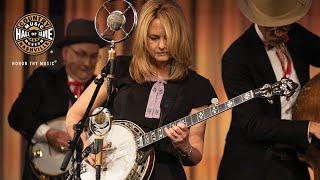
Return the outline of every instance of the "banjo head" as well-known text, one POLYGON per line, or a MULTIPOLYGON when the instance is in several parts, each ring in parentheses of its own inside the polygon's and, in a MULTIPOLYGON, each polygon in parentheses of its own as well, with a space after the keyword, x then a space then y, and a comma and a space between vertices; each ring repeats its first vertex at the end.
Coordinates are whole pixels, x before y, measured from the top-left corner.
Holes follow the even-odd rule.
MULTIPOLYGON (((114 180, 137 179, 141 179, 150 171, 150 167, 153 167, 153 159, 150 155, 143 164, 138 164, 137 161, 141 155, 142 152, 137 148, 136 138, 144 134, 144 131, 137 125, 129 121, 125 120, 114 120, 112 122, 111 129, 108 133, 104 135, 104 143, 112 142, 111 148, 104 149, 103 156, 103 160, 101 174, 101 180, 114 180), (148 166, 151 162, 152 166, 148 166)), ((89 164, 83 160, 83 167, 81 168, 85 171, 81 174, 81 178, 88 180, 95 180, 95 167, 93 167, 89 164)))
POLYGON ((69 163, 66 170, 61 172, 60 167, 62 162, 66 154, 59 151, 57 151, 51 147, 46 143, 38 143, 32 147, 33 156, 32 160, 33 168, 38 171, 41 175, 40 174, 41 177, 46 175, 51 176, 58 176, 62 175, 67 172, 71 167, 71 163, 69 163))
MULTIPOLYGON (((65 153, 58 151, 57 151, 45 142, 39 142, 29 147, 29 150, 31 158, 31 167, 33 171, 39 178, 52 177, 61 177, 63 180, 65 175, 71 167, 71 163, 69 163, 65 171, 61 171, 60 168, 62 162, 65 156, 65 153)), ((60 117, 55 119, 48 122, 48 126, 52 128, 64 131, 66 131, 65 122, 65 117, 60 117)))

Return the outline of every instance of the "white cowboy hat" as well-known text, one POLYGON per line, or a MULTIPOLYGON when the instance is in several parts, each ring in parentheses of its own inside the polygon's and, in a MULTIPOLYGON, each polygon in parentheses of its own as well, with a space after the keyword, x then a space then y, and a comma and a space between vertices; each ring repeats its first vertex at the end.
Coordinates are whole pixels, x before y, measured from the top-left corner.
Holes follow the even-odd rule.
POLYGON ((288 25, 293 23, 297 21, 305 15, 308 11, 312 3, 312 0, 237 0, 238 5, 242 13, 251 21, 261 26, 270 27, 276 27, 288 25))

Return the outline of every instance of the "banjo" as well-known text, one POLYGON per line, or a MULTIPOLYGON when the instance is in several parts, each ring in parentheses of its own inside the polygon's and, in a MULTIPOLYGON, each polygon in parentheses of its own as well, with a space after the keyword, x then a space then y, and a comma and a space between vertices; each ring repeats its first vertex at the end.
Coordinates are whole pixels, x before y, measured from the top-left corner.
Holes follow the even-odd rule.
MULTIPOLYGON (((101 180, 146 180, 150 178, 153 168, 155 160, 155 155, 153 149, 146 150, 146 147, 168 136, 164 133, 164 128, 170 128, 180 123, 184 123, 188 127, 195 125, 221 113, 254 98, 266 98, 271 102, 274 95, 285 96, 288 98, 294 93, 298 85, 291 80, 285 78, 271 85, 270 84, 266 84, 258 89, 252 90, 233 98, 221 104, 208 107, 196 113, 187 116, 151 131, 146 133, 137 125, 135 123, 125 120, 112 120, 110 127, 110 131, 104 135, 104 143, 110 142, 112 143, 112 147, 106 149, 103 154, 104 154, 101 172, 101 180)), ((95 180, 97 170, 84 160, 82 163, 81 178, 88 180, 95 180)), ((98 112, 104 107, 99 107, 98 112)))
MULTIPOLYGON (((60 167, 63 160, 65 156, 65 152, 58 151, 53 148, 46 142, 37 142, 37 143, 29 146, 29 150, 31 159, 31 163, 30 165, 32 170, 37 177, 41 179, 65 179, 65 176, 70 168, 71 168, 71 164, 68 165, 67 170, 63 171, 60 170, 60 167)), ((60 117, 49 121, 47 125, 52 128, 64 131, 66 131, 65 121, 65 117, 60 117)))

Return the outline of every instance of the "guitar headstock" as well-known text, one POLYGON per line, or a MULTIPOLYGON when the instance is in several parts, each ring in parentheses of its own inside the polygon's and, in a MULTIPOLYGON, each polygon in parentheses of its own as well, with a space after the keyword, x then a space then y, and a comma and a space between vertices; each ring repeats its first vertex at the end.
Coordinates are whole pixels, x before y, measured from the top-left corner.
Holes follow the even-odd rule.
POLYGON ((290 79, 286 78, 282 78, 281 80, 273 84, 266 84, 259 88, 255 90, 253 90, 254 96, 255 97, 259 97, 263 98, 272 99, 274 95, 275 96, 286 96, 288 100, 291 96, 292 96, 298 86, 298 84, 294 82, 290 79))

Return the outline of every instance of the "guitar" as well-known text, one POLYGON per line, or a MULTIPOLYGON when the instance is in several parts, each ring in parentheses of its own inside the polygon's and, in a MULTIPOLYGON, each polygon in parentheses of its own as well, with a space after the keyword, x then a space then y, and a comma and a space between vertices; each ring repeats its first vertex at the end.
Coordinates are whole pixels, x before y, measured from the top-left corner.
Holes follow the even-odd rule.
MULTIPOLYGON (((41 179, 65 179, 65 176, 70 168, 71 168, 71 164, 70 163, 65 171, 61 171, 60 169, 61 163, 62 163, 65 156, 65 152, 57 151, 48 144, 49 143, 43 142, 37 142, 37 143, 29 146, 29 150, 31 157, 31 163, 30 165, 32 170, 37 177, 41 179)), ((66 131, 65 121, 65 117, 60 117, 49 121, 47 125, 52 128, 64 131, 66 131)))
MULTIPOLYGON (((148 154, 148 149, 146 152, 146 147, 168 136, 164 133, 164 128, 170 128, 180 123, 184 123, 188 127, 195 125, 221 113, 254 98, 265 98, 272 101, 273 96, 285 96, 288 98, 293 94, 298 85, 291 80, 285 78, 271 85, 267 84, 255 90, 251 90, 247 92, 218 105, 208 107, 196 113, 187 116, 151 131, 146 133, 136 124, 126 120, 113 120, 111 123, 111 129, 104 137, 105 142, 112 142, 113 149, 106 150, 104 153, 106 156, 105 161, 102 166, 101 176, 101 180, 142 180, 149 179, 153 169, 155 157, 153 150, 151 154, 148 154)), ((88 180, 95 180, 95 168, 83 160, 82 167, 81 178, 88 180)))

